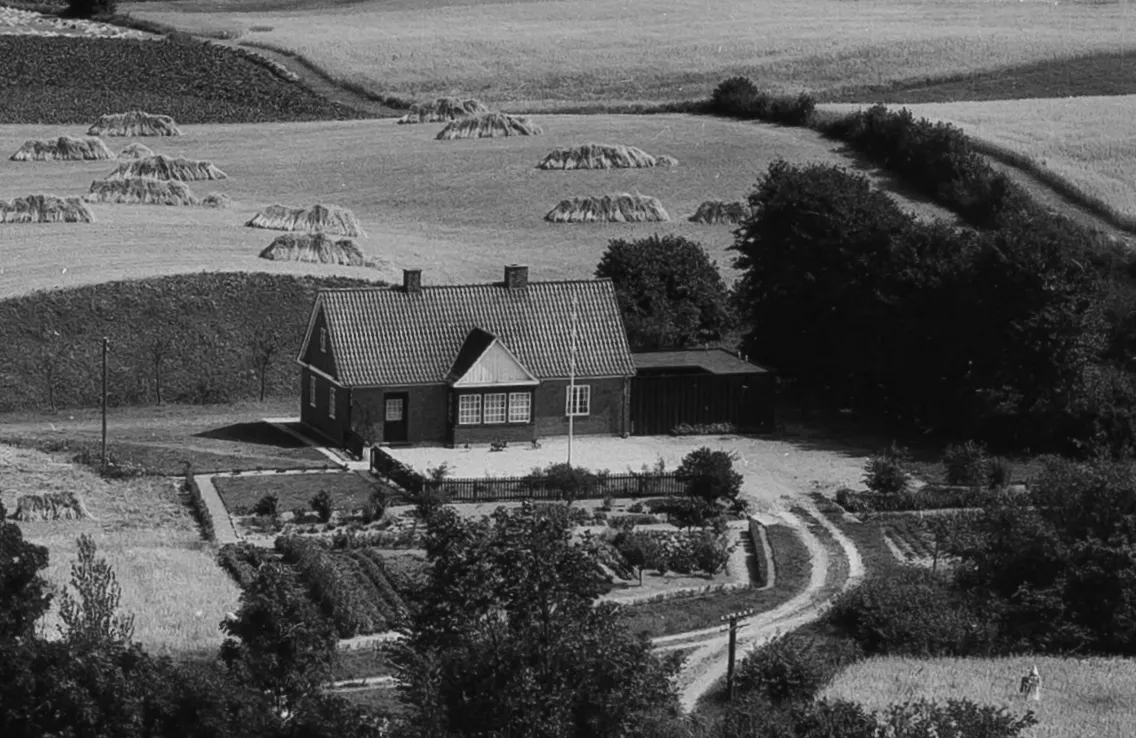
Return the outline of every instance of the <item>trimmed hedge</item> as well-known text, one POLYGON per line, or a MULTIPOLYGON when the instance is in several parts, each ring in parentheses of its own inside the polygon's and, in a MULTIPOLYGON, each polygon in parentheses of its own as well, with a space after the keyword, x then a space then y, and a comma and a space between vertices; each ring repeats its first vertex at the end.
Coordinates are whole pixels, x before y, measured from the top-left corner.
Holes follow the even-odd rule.
POLYGON ((233 577, 234 581, 243 589, 247 588, 255 578, 258 568, 269 559, 269 555, 263 548, 247 543, 225 544, 219 549, 217 559, 220 566, 233 577))

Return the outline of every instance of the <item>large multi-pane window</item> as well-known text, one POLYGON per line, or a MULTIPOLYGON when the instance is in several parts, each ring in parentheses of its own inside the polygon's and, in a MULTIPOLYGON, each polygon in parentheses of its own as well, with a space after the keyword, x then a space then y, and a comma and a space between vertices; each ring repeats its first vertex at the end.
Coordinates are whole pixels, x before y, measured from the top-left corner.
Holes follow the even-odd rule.
POLYGON ((508 395, 508 423, 528 423, 531 419, 531 393, 527 392, 515 392, 508 395))
POLYGON ((507 395, 504 393, 488 393, 484 395, 483 408, 483 422, 486 424, 501 424, 506 422, 507 414, 507 395))
POLYGON ((566 388, 566 415, 571 416, 585 416, 590 414, 590 385, 574 385, 566 388))
POLYGON ((476 425, 481 423, 481 395, 477 394, 464 394, 459 396, 458 419, 458 425, 476 425))

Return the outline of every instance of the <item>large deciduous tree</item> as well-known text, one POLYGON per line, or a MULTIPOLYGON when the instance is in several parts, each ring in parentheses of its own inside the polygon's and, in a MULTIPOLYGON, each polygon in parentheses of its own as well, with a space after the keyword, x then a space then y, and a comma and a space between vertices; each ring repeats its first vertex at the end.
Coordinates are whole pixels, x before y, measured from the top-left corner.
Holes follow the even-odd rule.
POLYGON ((7 521, 7 511, 0 501, 0 642, 25 640, 34 636, 34 627, 39 618, 46 613, 50 605, 51 597, 49 585, 40 573, 48 566, 48 553, 46 548, 25 541, 21 529, 15 524, 7 521))
POLYGON ((663 236, 655 235, 632 241, 617 239, 611 241, 596 269, 596 276, 613 280, 630 344, 637 349, 660 349, 677 348, 720 340, 733 324, 727 289, 716 264, 700 244, 682 237, 668 234, 663 236))
POLYGON ((574 540, 567 517, 559 507, 551 514, 526 505, 516 511, 498 510, 489 520, 463 521, 448 507, 431 517, 426 544, 432 573, 405 639, 394 657, 398 665, 402 699, 412 711, 407 721, 413 734, 435 738, 443 736, 509 736, 513 738, 602 738, 628 735, 638 720, 650 712, 677 707, 673 677, 678 664, 659 660, 646 641, 630 635, 613 605, 595 603, 604 580, 587 540, 574 540))

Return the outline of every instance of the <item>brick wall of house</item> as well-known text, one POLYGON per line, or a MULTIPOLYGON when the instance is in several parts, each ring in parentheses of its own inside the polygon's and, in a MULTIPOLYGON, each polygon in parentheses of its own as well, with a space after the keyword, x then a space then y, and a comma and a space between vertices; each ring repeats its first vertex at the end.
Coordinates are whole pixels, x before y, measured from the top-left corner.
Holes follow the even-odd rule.
POLYGON ((331 345, 330 336, 325 336, 324 341, 321 345, 321 335, 326 329, 326 322, 322 309, 317 315, 314 322, 312 334, 303 358, 304 362, 331 377, 338 377, 336 365, 331 345))
MULTIPOLYGON (((625 435, 628 431, 628 378, 608 378, 604 379, 579 379, 576 384, 591 386, 591 408, 588 416, 575 418, 573 432, 578 435, 603 435, 608 434, 625 435)), ((537 389, 534 398, 534 413, 537 437, 568 435, 568 420, 565 412, 568 380, 544 380, 537 389)))
POLYGON ((330 389, 334 384, 323 377, 313 373, 305 367, 301 371, 301 421, 336 444, 340 444, 344 442, 349 419, 349 392, 344 388, 335 386, 335 418, 331 417, 329 410, 331 399, 330 389), (315 384, 315 404, 311 402, 311 389, 313 376, 315 384))
POLYGON ((417 385, 408 387, 360 388, 352 390, 352 428, 366 438, 368 434, 364 432, 364 427, 370 420, 373 424, 372 439, 374 443, 383 443, 383 427, 384 400, 386 393, 407 393, 407 426, 408 442, 416 444, 444 444, 449 442, 448 397, 449 389, 445 384, 432 385, 417 385))

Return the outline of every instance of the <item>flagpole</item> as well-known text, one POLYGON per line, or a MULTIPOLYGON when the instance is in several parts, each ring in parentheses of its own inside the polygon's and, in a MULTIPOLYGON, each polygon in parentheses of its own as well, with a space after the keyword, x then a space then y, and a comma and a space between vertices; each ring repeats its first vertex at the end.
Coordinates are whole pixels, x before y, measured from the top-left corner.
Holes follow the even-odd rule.
POLYGON ((571 325, 570 368, 568 403, 568 441, 567 462, 570 468, 572 463, 574 432, 574 420, 576 407, 575 384, 575 369, 577 345, 577 296, 574 291, 572 304, 571 325))

